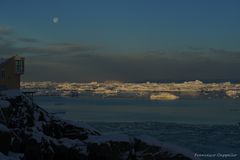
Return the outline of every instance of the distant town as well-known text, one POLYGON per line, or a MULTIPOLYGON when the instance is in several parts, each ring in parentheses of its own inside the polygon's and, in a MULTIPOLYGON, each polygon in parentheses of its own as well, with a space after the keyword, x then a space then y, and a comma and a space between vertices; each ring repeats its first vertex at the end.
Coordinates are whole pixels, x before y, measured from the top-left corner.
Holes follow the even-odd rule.
POLYGON ((123 97, 128 98, 147 98, 153 100, 176 100, 180 98, 200 98, 198 97, 207 98, 231 98, 236 99, 240 98, 240 83, 232 83, 228 82, 220 83, 204 83, 201 81, 197 80, 195 81, 191 81, 180 83, 153 83, 149 82, 143 83, 126 83, 115 81, 98 82, 82 83, 72 83, 64 82, 60 83, 47 81, 41 82, 21 82, 21 89, 25 91, 34 91, 35 95, 42 96, 69 96, 73 97, 86 96, 115 97, 119 98, 123 97))

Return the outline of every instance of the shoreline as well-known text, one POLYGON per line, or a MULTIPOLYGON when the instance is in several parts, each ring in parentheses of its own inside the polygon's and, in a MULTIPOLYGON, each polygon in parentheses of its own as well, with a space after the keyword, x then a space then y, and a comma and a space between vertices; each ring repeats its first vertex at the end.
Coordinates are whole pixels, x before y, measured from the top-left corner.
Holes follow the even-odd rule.
POLYGON ((179 96, 180 98, 185 97, 199 97, 218 98, 216 97, 225 98, 229 97, 235 99, 240 98, 240 84, 233 84, 229 82, 219 83, 204 83, 200 81, 196 80, 197 81, 193 81, 181 83, 149 83, 151 82, 143 83, 133 83, 111 82, 105 82, 101 83, 97 82, 85 83, 70 83, 66 82, 62 83, 50 82, 44 81, 46 82, 22 82, 20 87, 24 90, 37 92, 35 95, 56 96, 64 96, 77 97, 83 95, 95 96, 110 97, 140 97, 144 98, 148 97, 149 99, 152 94, 156 95, 164 93, 172 94, 175 96, 179 96))

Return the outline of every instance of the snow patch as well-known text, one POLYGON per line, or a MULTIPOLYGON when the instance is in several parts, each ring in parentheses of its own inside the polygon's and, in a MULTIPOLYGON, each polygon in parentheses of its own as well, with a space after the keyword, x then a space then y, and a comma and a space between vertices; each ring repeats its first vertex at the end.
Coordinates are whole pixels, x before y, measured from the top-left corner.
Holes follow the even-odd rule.
POLYGON ((21 160, 22 156, 22 154, 12 153, 11 153, 7 156, 0 152, 0 160, 21 160))
POLYGON ((99 144, 111 141, 116 142, 126 142, 130 143, 130 140, 128 135, 122 134, 118 134, 114 135, 109 135, 95 136, 91 136, 85 141, 88 142, 93 143, 97 143, 99 144))
POLYGON ((7 108, 11 105, 10 104, 9 102, 4 100, 0 100, 0 109, 3 108, 7 108))
POLYGON ((60 140, 59 138, 59 143, 69 148, 71 148, 75 146, 85 146, 85 144, 79 140, 77 139, 71 140, 73 139, 65 138, 61 138, 60 140))
POLYGON ((82 128, 92 131, 100 132, 98 131, 94 128, 87 124, 83 122, 78 121, 64 120, 66 123, 74 126, 80 128, 82 128))
POLYGON ((149 145, 156 146, 157 146, 161 147, 163 152, 168 152, 174 154, 182 154, 194 160, 199 160, 198 158, 194 157, 194 153, 193 153, 190 151, 186 149, 172 144, 164 143, 163 143, 156 139, 152 137, 145 135, 140 135, 142 136, 137 136, 136 139, 138 139, 145 143, 149 145))
POLYGON ((6 97, 7 98, 14 98, 20 96, 24 95, 23 94, 21 90, 4 90, 6 91, 1 91, 0 93, 1 95, 6 97))
POLYGON ((10 132, 10 131, 5 125, 1 124, 0 125, 0 132, 10 132))

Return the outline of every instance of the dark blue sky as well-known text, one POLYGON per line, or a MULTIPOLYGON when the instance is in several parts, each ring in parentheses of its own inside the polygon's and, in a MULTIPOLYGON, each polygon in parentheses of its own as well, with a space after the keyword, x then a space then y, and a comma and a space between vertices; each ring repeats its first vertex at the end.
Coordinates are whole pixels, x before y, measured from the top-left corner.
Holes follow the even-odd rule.
POLYGON ((207 79, 222 79, 227 80, 236 79, 240 79, 239 72, 236 68, 240 68, 240 1, 238 0, 157 0, 87 0, 24 0, 20 1, 8 0, 3 0, 0 6, 0 53, 4 57, 16 54, 22 55, 26 57, 27 71, 23 80, 85 81, 114 79, 128 81, 158 80, 207 79), (60 22, 56 23, 52 22, 53 17, 58 17, 60 22))

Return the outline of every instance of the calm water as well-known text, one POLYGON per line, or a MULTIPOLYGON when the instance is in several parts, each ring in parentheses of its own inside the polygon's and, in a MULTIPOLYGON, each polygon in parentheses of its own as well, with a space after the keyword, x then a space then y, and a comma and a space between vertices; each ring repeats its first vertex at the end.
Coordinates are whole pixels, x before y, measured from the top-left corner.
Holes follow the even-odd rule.
POLYGON ((35 101, 42 107, 51 112, 63 118, 70 120, 85 121, 100 131, 105 134, 114 134, 123 133, 134 136, 143 134, 152 136, 163 142, 177 145, 188 149, 196 153, 206 153, 210 154, 215 153, 233 153, 238 154, 238 157, 227 159, 240 159, 240 128, 237 124, 240 120, 240 100, 222 99, 201 99, 182 100, 158 102, 145 99, 106 99, 94 97, 84 98, 50 97, 35 97, 35 101))
POLYGON ((51 112, 63 114, 61 116, 67 119, 74 120, 101 122, 143 122, 147 121, 162 122, 176 122, 196 124, 235 124, 240 122, 240 100, 224 99, 200 99, 202 100, 194 99, 183 100, 169 101, 152 101, 145 99, 113 99, 92 97, 86 98, 56 97, 35 97, 35 101, 41 106, 51 112))

